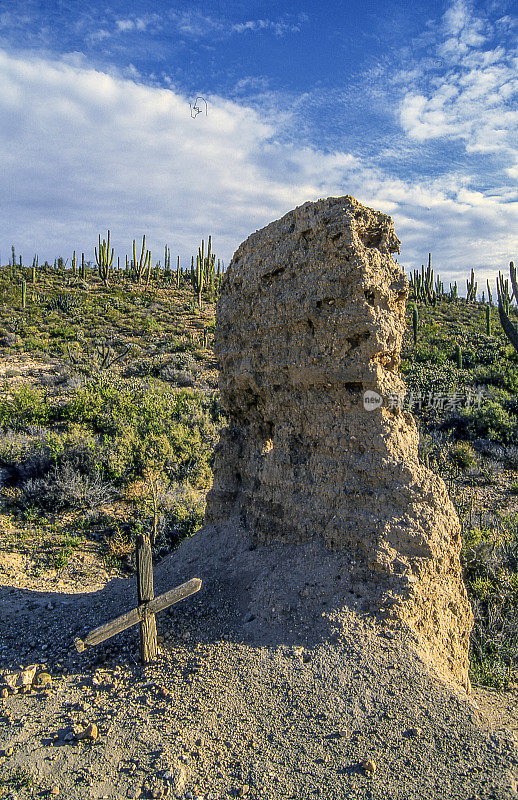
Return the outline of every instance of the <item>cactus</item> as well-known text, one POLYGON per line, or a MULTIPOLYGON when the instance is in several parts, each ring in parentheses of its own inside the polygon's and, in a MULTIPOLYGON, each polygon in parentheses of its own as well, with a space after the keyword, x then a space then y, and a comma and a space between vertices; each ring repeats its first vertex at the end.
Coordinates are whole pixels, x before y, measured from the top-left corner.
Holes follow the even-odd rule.
POLYGON ((474 270, 472 268, 471 273, 470 280, 466 279, 467 294, 466 295, 466 303, 476 302, 477 282, 475 282, 474 270))
POLYGON ((73 275, 76 275, 77 271, 76 255, 76 251, 73 251, 72 265, 72 269, 73 275))
POLYGON ((151 251, 147 251, 149 252, 149 256, 147 264, 145 288, 147 289, 151 276, 151 251))
POLYGON ((516 269, 513 261, 510 261, 510 272, 511 284, 513 289, 513 293, 511 297, 510 302, 512 302, 513 298, 518 302, 518 286, 517 282, 516 269))
POLYGON ((21 284, 21 303, 22 309, 26 309, 26 282, 24 279, 21 284))
POLYGON ((135 271, 138 279, 138 283, 140 284, 145 270, 150 268, 151 256, 151 251, 145 249, 145 235, 143 235, 142 249, 138 264, 137 264, 135 239, 133 242, 133 268, 135 271))
POLYGON ((204 283, 203 254, 203 241, 202 243, 202 248, 197 256, 196 267, 194 269, 194 261, 192 256, 191 263, 191 280, 192 286, 197 296, 198 306, 202 310, 202 294, 204 283))
POLYGON ((487 278, 486 283, 487 283, 488 297, 488 301, 490 306, 492 306, 493 305, 491 289, 489 284, 489 280, 487 278))
POLYGON ((491 336, 491 320, 490 309, 489 305, 486 305, 485 308, 486 331, 486 336, 491 336))
POLYGON ((417 307, 414 306, 413 311, 413 332, 414 346, 418 345, 417 344, 418 322, 418 314, 417 307))
POLYGON ((164 260, 164 276, 168 283, 171 277, 170 260, 170 251, 167 245, 165 245, 164 260))
POLYGON ((110 232, 108 229, 108 237, 106 242, 104 239, 101 245, 101 237, 99 233, 99 252, 95 247, 95 256, 98 268, 99 277, 101 278, 105 286, 108 286, 108 282, 109 270, 113 262, 114 251, 112 247, 110 254, 110 232))
POLYGON ((209 234, 208 242, 207 256, 203 260, 203 239, 202 242, 202 260, 204 271, 204 281, 212 300, 214 289, 214 279, 215 271, 214 266, 215 260, 215 256, 212 252, 211 247, 211 237, 209 234))
POLYGON ((38 263, 38 258, 36 254, 33 259, 33 261, 31 273, 31 279, 32 285, 36 285, 36 274, 38 263))
POLYGON ((503 276, 499 275, 497 280, 497 284, 498 304, 500 309, 500 305, 507 316, 509 312, 510 301, 508 287, 508 282, 507 278, 504 282, 503 276))
POLYGON ((176 288, 179 289, 180 285, 180 259, 178 254, 177 258, 176 277, 176 288))
POLYGON ((456 280, 453 286, 450 282, 450 286, 449 297, 450 301, 455 301, 459 298, 458 297, 457 293, 458 291, 457 283, 456 280))
POLYGON ((431 252, 428 255, 428 264, 426 270, 423 263, 420 273, 416 268, 409 277, 410 298, 417 302, 422 302, 435 306, 438 301, 445 297, 444 289, 444 285, 438 274, 434 279, 434 272, 431 265, 431 252))
MULTIPOLYGON (((518 352, 518 332, 515 326, 511 322, 509 318, 509 309, 511 301, 509 297, 508 286, 508 281, 503 279, 503 276, 499 273, 497 280, 498 308, 501 324, 505 334, 516 351, 518 352)), ((510 262, 511 281, 513 284, 513 294, 515 294, 514 289, 516 285, 516 275, 514 263, 510 262)))
POLYGON ((457 344, 456 343, 455 350, 455 357, 458 370, 462 370, 463 366, 462 357, 462 352, 461 347, 457 344))

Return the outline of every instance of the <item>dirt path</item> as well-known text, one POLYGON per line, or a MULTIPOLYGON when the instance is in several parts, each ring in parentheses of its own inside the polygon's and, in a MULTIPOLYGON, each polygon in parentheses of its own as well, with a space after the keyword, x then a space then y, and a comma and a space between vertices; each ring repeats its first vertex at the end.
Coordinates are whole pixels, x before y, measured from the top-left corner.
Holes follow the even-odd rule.
POLYGON ((138 635, 134 628, 79 656, 71 646, 75 637, 131 608, 136 601, 134 579, 114 579, 98 592, 72 594, 5 587, 0 589, 0 665, 5 672, 36 663, 52 676, 52 686, 3 698, 0 719, 1 778, 5 797, 60 796, 72 800, 137 797, 226 798, 231 797, 276 798, 457 798, 461 800, 517 798, 518 750, 509 729, 516 724, 517 696, 474 690, 473 699, 493 716, 490 722, 466 697, 455 693, 433 677, 407 646, 402 634, 378 627, 361 612, 361 601, 341 583, 342 607, 335 608, 328 588, 337 576, 328 575, 316 542, 284 549, 282 565, 275 546, 256 548, 232 525, 222 533, 206 527, 155 568, 156 593, 196 576, 203 579, 202 591, 157 617, 162 650, 157 664, 143 669, 136 663, 138 635), (95 722, 98 738, 77 738, 95 722), (303 566, 322 564, 312 568, 312 580, 302 581, 303 566))

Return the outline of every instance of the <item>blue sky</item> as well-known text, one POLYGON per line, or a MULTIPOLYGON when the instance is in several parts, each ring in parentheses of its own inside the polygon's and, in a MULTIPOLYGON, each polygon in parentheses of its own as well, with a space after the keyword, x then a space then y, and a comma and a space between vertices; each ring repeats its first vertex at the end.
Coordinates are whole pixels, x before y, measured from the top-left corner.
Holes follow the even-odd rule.
POLYGON ((70 257, 74 249, 92 259, 98 234, 110 229, 117 256, 130 253, 132 240, 145 233, 155 261, 162 257, 165 242, 187 264, 202 238, 211 233, 217 255, 227 263, 238 245, 251 233, 307 200, 350 194, 364 204, 392 215, 402 246, 398 259, 408 270, 426 261, 428 250, 446 282, 458 279, 464 287, 467 270, 474 266, 478 279, 492 278, 518 256, 518 57, 516 9, 507 0, 428 2, 284 2, 170 3, 8 2, 0 4, 0 173, 3 191, 0 209, 0 260, 6 264, 12 243, 25 261, 70 257), (199 94, 207 101, 207 113, 191 116, 190 105, 199 94))

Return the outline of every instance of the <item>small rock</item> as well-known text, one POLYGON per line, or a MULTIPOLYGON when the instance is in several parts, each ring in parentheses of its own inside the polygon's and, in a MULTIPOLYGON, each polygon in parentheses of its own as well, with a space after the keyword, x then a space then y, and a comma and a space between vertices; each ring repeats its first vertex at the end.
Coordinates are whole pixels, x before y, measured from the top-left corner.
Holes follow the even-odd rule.
POLYGON ((373 774, 376 770, 376 764, 374 760, 370 759, 366 760, 365 760, 361 763, 361 767, 365 770, 364 771, 369 774, 373 774))
POLYGON ((4 676, 4 682, 12 689, 18 688, 32 684, 34 677, 38 668, 38 665, 32 665, 13 673, 9 673, 4 676))
POLYGON ((180 794, 184 791, 187 778, 187 774, 185 768, 180 765, 169 768, 164 774, 163 778, 170 782, 173 793, 180 794))
POLYGON ((52 796, 56 796, 60 794, 60 786, 56 785, 54 785, 50 790, 50 795, 52 796))
POLYGON ((77 740, 90 740, 92 741, 98 739, 98 729, 96 723, 89 723, 84 729, 83 731, 77 734, 77 740))
POLYGON ((244 785, 239 786, 236 791, 237 796, 239 797, 243 797, 248 793, 250 788, 249 785, 244 784, 244 785))
POLYGON ((49 673, 45 672, 40 672, 35 678, 32 685, 36 688, 41 688, 46 686, 50 687, 52 684, 52 679, 49 673))
POLYGON ((140 798, 142 792, 140 787, 134 787, 136 788, 131 788, 127 790, 126 795, 129 798, 140 798))

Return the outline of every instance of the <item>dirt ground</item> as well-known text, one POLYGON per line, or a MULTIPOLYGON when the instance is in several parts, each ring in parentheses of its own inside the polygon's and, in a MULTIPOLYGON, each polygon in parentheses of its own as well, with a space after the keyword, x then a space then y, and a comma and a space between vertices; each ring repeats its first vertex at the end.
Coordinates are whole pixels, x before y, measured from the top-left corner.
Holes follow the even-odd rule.
POLYGON ((203 580, 202 591, 157 616, 161 652, 154 665, 139 664, 137 627, 78 655, 73 645, 74 638, 134 607, 136 600, 135 577, 105 571, 76 573, 75 584, 55 573, 23 578, 23 563, 2 561, 0 665, 4 676, 31 665, 37 665, 32 683, 0 700, 0 798, 56 797, 119 800, 126 797, 229 798, 449 798, 518 798, 518 692, 500 693, 474 688, 470 698, 441 683, 414 655, 403 632, 379 624, 362 611, 362 599, 350 590, 345 571, 338 582, 317 543, 284 547, 282 565, 275 545, 255 547, 235 524, 222 529, 204 528, 155 568, 155 594, 197 576, 203 580), (307 564, 313 564, 311 580, 307 581, 307 564))

